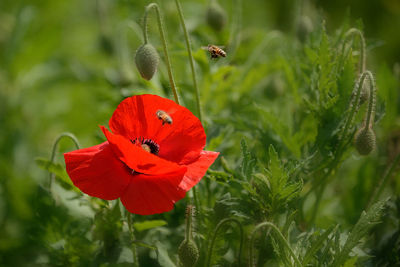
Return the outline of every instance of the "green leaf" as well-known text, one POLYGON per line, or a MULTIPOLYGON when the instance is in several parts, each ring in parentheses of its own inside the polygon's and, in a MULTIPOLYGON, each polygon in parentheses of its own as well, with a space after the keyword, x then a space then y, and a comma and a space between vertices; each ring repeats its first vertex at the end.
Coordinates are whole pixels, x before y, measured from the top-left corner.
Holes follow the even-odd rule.
POLYGON ((278 118, 278 117, 268 110, 267 110, 263 107, 256 105, 256 107, 262 114, 265 121, 265 124, 269 126, 281 139, 282 141, 289 150, 293 153, 295 157, 300 158, 301 154, 300 148, 299 145, 293 136, 291 129, 286 125, 282 123, 282 120, 278 118))
POLYGON ((324 244, 328 239, 328 236, 332 233, 335 228, 333 227, 332 227, 327 230, 321 235, 318 238, 307 251, 306 254, 303 259, 302 266, 307 266, 307 265, 316 253, 324 244))
POLYGON ((387 200, 383 201, 380 201, 374 204, 367 212, 363 211, 357 223, 354 227, 347 239, 346 242, 338 256, 336 257, 334 262, 332 266, 339 266, 343 265, 346 261, 351 251, 359 242, 364 236, 366 236, 373 226, 380 223, 379 219, 380 220, 384 210, 387 200))
POLYGON ((146 230, 158 227, 163 226, 167 224, 167 222, 163 220, 146 220, 148 221, 138 222, 133 224, 134 228, 138 231, 140 232, 146 230))
POLYGON ((64 166, 58 163, 51 162, 51 161, 45 158, 40 158, 40 157, 35 159, 36 164, 41 168, 47 171, 56 175, 59 179, 55 181, 59 181, 62 185, 68 189, 71 189, 75 191, 80 193, 80 190, 76 187, 74 186, 65 169, 64 166))
POLYGON ((242 175, 248 179, 252 174, 256 165, 256 161, 252 156, 250 152, 248 151, 248 147, 246 142, 243 138, 241 141, 241 148, 243 159, 242 163, 241 168, 242 175))

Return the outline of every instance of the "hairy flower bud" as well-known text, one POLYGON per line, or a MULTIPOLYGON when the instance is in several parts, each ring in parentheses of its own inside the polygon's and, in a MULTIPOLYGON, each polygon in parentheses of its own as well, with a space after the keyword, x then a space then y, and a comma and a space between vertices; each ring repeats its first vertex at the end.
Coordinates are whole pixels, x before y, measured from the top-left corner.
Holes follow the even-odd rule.
POLYGON ((221 31, 225 25, 227 20, 227 16, 225 10, 218 4, 216 0, 212 0, 207 10, 206 16, 208 25, 212 28, 217 31, 221 31))
POLYGON ((298 39, 302 42, 304 42, 309 34, 313 31, 313 25, 311 19, 307 16, 302 16, 299 20, 297 24, 296 34, 297 34, 298 39))
POLYGON ((354 144, 356 148, 360 155, 367 155, 373 151, 375 147, 376 143, 376 137, 374 131, 370 128, 365 128, 363 127, 359 129, 355 135, 354 142, 354 144))
POLYGON ((178 253, 180 261, 184 267, 191 267, 195 265, 199 257, 199 251, 194 241, 190 239, 185 239, 180 245, 178 251, 178 253))
POLYGON ((143 44, 137 51, 135 57, 135 62, 138 69, 142 77, 147 80, 150 80, 153 76, 157 69, 159 61, 159 56, 155 48, 150 44, 143 44))

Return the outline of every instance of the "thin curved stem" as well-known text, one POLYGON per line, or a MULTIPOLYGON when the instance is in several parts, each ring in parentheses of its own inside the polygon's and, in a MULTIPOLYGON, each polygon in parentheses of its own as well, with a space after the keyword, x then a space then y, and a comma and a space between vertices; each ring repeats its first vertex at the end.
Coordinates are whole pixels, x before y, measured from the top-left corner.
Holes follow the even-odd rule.
POLYGON ((258 224, 254 229, 250 237, 250 242, 249 247, 250 245, 249 254, 250 267, 256 266, 254 264, 254 247, 255 233, 260 229, 265 226, 269 227, 273 230, 280 241, 288 250, 291 255, 297 266, 301 266, 301 264, 299 260, 290 246, 288 242, 280 231, 273 223, 269 222, 265 222, 258 224))
POLYGON ((366 122, 365 127, 372 127, 374 121, 372 118, 374 114, 375 110, 376 94, 376 87, 373 75, 371 75, 373 74, 369 71, 364 72, 368 74, 370 86, 369 87, 369 103, 367 112, 366 117, 366 122))
POLYGON ((347 118, 347 120, 340 135, 338 147, 335 153, 335 156, 326 173, 313 188, 317 188, 321 185, 321 190, 317 192, 317 196, 316 201, 312 215, 312 223, 316 217, 319 206, 320 199, 327 183, 327 178, 331 175, 332 171, 336 168, 340 161, 341 155, 343 150, 346 137, 350 128, 350 126, 359 108, 360 102, 361 89, 363 88, 364 83, 367 77, 370 84, 370 90, 369 107, 367 112, 366 125, 370 125, 370 119, 373 113, 375 106, 375 86, 373 76, 370 71, 364 71, 361 75, 356 85, 355 89, 356 93, 353 93, 350 101, 350 105, 351 109, 347 118))
POLYGON ((342 57, 344 54, 346 44, 350 38, 354 36, 354 35, 358 35, 359 36, 360 44, 360 57, 359 61, 358 74, 362 74, 365 71, 366 67, 366 46, 364 37, 361 31, 355 28, 351 28, 346 32, 342 48, 342 57))
MULTIPOLYGON (((368 77, 371 84, 372 86, 373 77, 372 73, 370 71, 366 71, 361 74, 361 75, 356 85, 355 89, 356 93, 352 95, 350 102, 350 105, 351 109, 349 113, 349 115, 341 133, 339 141, 340 142, 337 150, 336 151, 336 155, 335 160, 337 157, 340 153, 343 146, 344 139, 346 138, 348 132, 355 115, 359 109, 360 101, 361 90, 364 84, 365 79, 368 77)), ((371 100, 370 103, 372 102, 371 100)))
POLYGON ((400 153, 399 153, 392 162, 390 166, 385 173, 384 177, 381 179, 379 184, 376 188, 367 206, 367 208, 371 207, 375 202, 379 200, 379 198, 383 191, 389 179, 393 174, 400 161, 400 153))
POLYGON ((201 123, 202 121, 202 114, 201 107, 199 90, 197 82, 196 74, 194 64, 194 59, 192 54, 190 38, 188 33, 184 19, 182 8, 180 4, 179 0, 175 0, 175 1, 179 15, 180 20, 181 24, 183 30, 186 43, 187 50, 191 69, 193 82, 196 94, 196 101, 198 113, 198 116, 201 123))
POLYGON ((237 219, 231 218, 228 218, 221 220, 217 225, 214 232, 212 237, 211 242, 208 253, 208 255, 206 263, 207 263, 206 266, 212 266, 210 265, 211 263, 212 253, 216 238, 217 234, 219 230, 225 223, 232 222, 236 223, 239 226, 241 239, 240 242, 238 258, 238 266, 241 266, 241 254, 243 242, 243 237, 244 237, 243 233, 243 229, 242 225, 237 219))
POLYGON ((161 15, 160 10, 157 4, 155 3, 151 3, 146 7, 145 12, 143 26, 143 35, 145 44, 149 43, 148 42, 147 25, 147 19, 150 9, 154 8, 156 12, 158 25, 161 39, 163 44, 163 48, 168 72, 169 80, 174 97, 176 103, 179 104, 179 99, 172 71, 172 67, 169 55, 165 32, 161 15))
MULTIPOLYGON (((59 141, 65 137, 71 139, 75 145, 77 149, 80 149, 80 146, 77 138, 72 133, 64 132, 66 133, 61 133, 56 139, 53 146, 50 161, 52 163, 54 162, 58 145, 59 141)), ((50 189, 53 181, 55 177, 55 174, 51 173, 50 172, 49 180, 49 184, 48 188, 50 189)))

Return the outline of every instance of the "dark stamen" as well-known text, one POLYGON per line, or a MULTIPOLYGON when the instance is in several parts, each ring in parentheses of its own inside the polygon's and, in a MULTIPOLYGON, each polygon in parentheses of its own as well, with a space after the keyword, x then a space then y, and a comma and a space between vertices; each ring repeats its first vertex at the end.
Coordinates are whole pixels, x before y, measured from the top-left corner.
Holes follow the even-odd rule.
POLYGON ((145 139, 141 137, 139 138, 135 138, 137 139, 130 140, 133 144, 137 144, 141 145, 142 148, 147 151, 153 154, 157 155, 159 151, 159 146, 157 143, 150 139, 145 139))

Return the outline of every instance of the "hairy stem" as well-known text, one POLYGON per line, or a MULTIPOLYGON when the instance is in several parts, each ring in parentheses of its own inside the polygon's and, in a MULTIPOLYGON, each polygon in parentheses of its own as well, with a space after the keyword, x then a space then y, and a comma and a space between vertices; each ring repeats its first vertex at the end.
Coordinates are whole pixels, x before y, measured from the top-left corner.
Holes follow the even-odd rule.
POLYGON ((200 99, 200 95, 198 86, 197 81, 194 63, 194 59, 192 53, 190 38, 188 33, 184 19, 182 8, 180 3, 179 0, 175 0, 175 1, 179 15, 180 20, 181 24, 183 30, 186 43, 187 50, 191 69, 193 82, 195 90, 196 96, 196 101, 198 113, 198 116, 201 123, 202 121, 202 115, 200 99))
POLYGON ((260 229, 265 226, 267 226, 271 228, 276 235, 282 246, 283 245, 288 250, 297 266, 301 266, 301 264, 299 260, 290 246, 288 242, 280 231, 273 223, 269 222, 265 222, 261 223, 256 226, 251 234, 250 238, 249 251, 249 257, 250 265, 251 267, 255 266, 254 263, 254 249, 255 233, 260 229))
POLYGON ((186 220, 185 235, 185 239, 188 240, 192 240, 193 236, 192 235, 192 230, 193 214, 195 210, 193 205, 188 205, 186 209, 186 220))
POLYGON ((359 75, 363 73, 365 71, 366 67, 366 46, 364 37, 361 31, 355 28, 351 28, 346 32, 342 48, 342 56, 344 55, 345 51, 345 47, 348 41, 354 36, 358 36, 360 41, 360 57, 359 62, 358 73, 359 75))
POLYGON ((346 137, 350 128, 350 126, 359 108, 361 91, 361 90, 367 77, 370 84, 370 90, 369 105, 365 121, 367 121, 365 125, 369 125, 371 116, 374 112, 375 104, 375 86, 373 76, 370 71, 364 71, 361 75, 354 89, 355 93, 353 92, 350 102, 350 111, 345 124, 340 135, 338 147, 335 153, 335 157, 330 165, 328 170, 323 177, 317 184, 313 186, 314 189, 321 186, 321 190, 317 193, 317 197, 312 214, 312 218, 311 222, 313 223, 317 213, 319 206, 320 200, 323 194, 324 189, 328 182, 327 178, 331 175, 331 174, 337 167, 340 161, 342 154, 346 141, 346 137))
POLYGON ((147 24, 147 19, 150 9, 154 8, 156 12, 159 31, 163 46, 164 53, 168 72, 169 80, 172 91, 174 95, 175 102, 179 105, 179 99, 172 71, 172 67, 169 55, 165 32, 161 15, 160 10, 157 4, 155 3, 151 3, 146 7, 145 12, 143 26, 143 31, 144 41, 146 45, 148 43, 147 24))
MULTIPOLYGON (((80 146, 77 138, 71 133, 65 132, 67 133, 62 133, 57 137, 52 149, 52 153, 51 155, 50 162, 53 163, 55 159, 57 148, 59 143, 61 139, 66 138, 68 138, 72 140, 75 145, 77 149, 80 149, 80 146)), ((55 174, 51 173, 50 172, 49 181, 49 187, 48 185, 49 190, 50 190, 52 183, 55 177, 55 174)))
POLYGON ((217 234, 219 230, 225 223, 232 222, 237 224, 239 228, 240 232, 240 238, 241 236, 240 243, 238 257, 238 266, 241 266, 241 254, 243 242, 243 237, 244 237, 243 233, 243 229, 242 225, 237 219, 231 218, 227 218, 222 220, 218 223, 212 236, 211 243, 208 252, 208 256, 206 262, 207 262, 206 266, 211 266, 211 262, 212 254, 213 249, 217 235, 217 234))
MULTIPOLYGON (((360 101, 361 90, 364 84, 366 78, 368 77, 372 88, 373 77, 372 73, 370 71, 366 71, 361 74, 361 75, 356 85, 355 89, 355 93, 353 93, 350 102, 350 111, 340 136, 338 148, 336 151, 335 155, 336 155, 335 159, 338 160, 337 158, 341 151, 342 150, 344 141, 347 135, 354 117, 358 110, 359 109, 360 101)), ((371 104, 375 103, 375 97, 372 101, 370 98, 370 104, 371 104)), ((372 107, 371 110, 372 112, 372 107)))
POLYGON ((369 103, 367 112, 366 117, 366 121, 365 126, 367 129, 371 127, 372 127, 374 121, 372 118, 374 115, 375 110, 376 94, 376 87, 374 78, 371 72, 370 71, 366 71, 367 74, 369 78, 369 84, 370 82, 369 91, 369 103))

